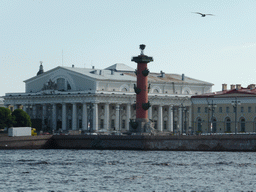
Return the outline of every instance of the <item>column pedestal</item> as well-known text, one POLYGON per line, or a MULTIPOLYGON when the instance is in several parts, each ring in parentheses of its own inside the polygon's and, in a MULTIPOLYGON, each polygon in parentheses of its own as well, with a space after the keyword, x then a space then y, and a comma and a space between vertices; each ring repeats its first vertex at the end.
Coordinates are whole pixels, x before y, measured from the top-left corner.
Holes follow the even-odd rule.
POLYGON ((138 125, 136 129, 135 128, 133 132, 139 133, 148 132, 150 131, 147 130, 148 128, 149 125, 150 127, 149 122, 150 122, 148 118, 138 118, 137 117, 136 122, 138 125))

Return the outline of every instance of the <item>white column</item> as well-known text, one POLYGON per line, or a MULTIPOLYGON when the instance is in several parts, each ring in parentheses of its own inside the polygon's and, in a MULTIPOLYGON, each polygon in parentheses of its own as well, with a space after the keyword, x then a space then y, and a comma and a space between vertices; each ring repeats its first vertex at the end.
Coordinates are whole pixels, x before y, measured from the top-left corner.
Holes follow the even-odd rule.
POLYGON ((56 104, 52 104, 53 109, 52 112, 52 129, 55 130, 56 130, 56 113, 57 111, 56 104))
POLYGON ((152 119, 152 112, 153 104, 150 108, 149 106, 148 113, 148 119, 152 119))
POLYGON ((62 130, 66 130, 66 124, 67 126, 66 119, 66 103, 63 103, 62 106, 62 130))
POLYGON ((94 103, 93 112, 93 129, 94 131, 98 131, 98 104, 96 103, 94 103))
POLYGON ((115 124, 115 130, 119 130, 120 132, 120 124, 119 119, 120 121, 120 114, 119 116, 120 110, 120 104, 116 104, 116 113, 115 117, 116 115, 115 124))
POLYGON ((179 120, 179 128, 178 130, 181 134, 182 124, 182 108, 179 108, 179 118, 178 116, 179 120))
POLYGON ((104 128, 105 130, 109 130, 109 103, 106 103, 104 107, 104 128))
POLYGON ((33 110, 32 115, 35 120, 36 118, 36 105, 33 105, 32 110, 33 110))
POLYGON ((129 131, 129 124, 131 116, 131 105, 129 102, 126 107, 126 130, 129 131))
POLYGON ((173 109, 172 111, 173 105, 170 105, 168 111, 168 130, 172 132, 173 132, 173 109))
POLYGON ((192 106, 190 106, 189 109, 189 127, 192 127, 192 106))
POLYGON ((76 103, 73 103, 72 106, 73 106, 72 113, 72 130, 77 130, 77 107, 76 103))
POLYGON ((162 107, 160 104, 158 107, 158 130, 162 132, 163 132, 163 118, 162 111, 162 107))
POLYGON ((85 103, 83 103, 83 115, 82 124, 82 128, 83 130, 87 130, 88 126, 87 120, 88 122, 87 117, 87 104, 85 103))

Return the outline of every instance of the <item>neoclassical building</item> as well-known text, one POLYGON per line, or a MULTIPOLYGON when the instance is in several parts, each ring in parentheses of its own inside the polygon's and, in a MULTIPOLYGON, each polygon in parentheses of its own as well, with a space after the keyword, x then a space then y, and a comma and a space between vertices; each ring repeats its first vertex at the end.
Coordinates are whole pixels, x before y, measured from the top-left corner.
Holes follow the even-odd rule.
POLYGON ((235 84, 230 85, 230 89, 227 88, 227 84, 223 84, 221 91, 192 96, 191 100, 192 104, 193 124, 195 131, 206 133, 241 133, 256 132, 256 91, 255 84, 251 84, 247 87, 243 87, 239 84, 233 85, 235 84))
MULTIPOLYGON (((136 118, 134 85, 136 81, 135 69, 131 68, 124 64, 115 64, 104 69, 88 68, 67 67, 59 66, 48 71, 44 72, 42 62, 36 76, 24 81, 26 86, 25 93, 7 93, 4 97, 4 106, 12 109, 21 108, 29 114, 32 120, 33 127, 44 130, 50 129, 56 130, 60 129, 65 130, 77 130, 98 131, 102 130, 113 131, 125 131, 129 130, 129 121, 136 118)), ((159 73, 150 72, 148 79, 150 85, 149 94, 149 100, 152 106, 149 109, 149 119, 155 122, 155 128, 161 132, 172 132, 185 131, 192 126, 192 111, 190 97, 197 94, 202 94, 210 92, 213 84, 188 77, 183 74, 167 74, 162 71, 159 73)))

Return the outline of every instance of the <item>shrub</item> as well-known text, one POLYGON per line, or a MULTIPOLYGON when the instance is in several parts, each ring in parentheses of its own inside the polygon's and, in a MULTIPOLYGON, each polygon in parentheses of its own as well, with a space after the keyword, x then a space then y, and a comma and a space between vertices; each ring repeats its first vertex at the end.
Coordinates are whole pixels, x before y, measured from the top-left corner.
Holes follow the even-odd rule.
POLYGON ((15 119, 15 122, 13 126, 16 127, 31 127, 32 123, 31 125, 31 120, 29 115, 24 111, 20 109, 17 109, 13 111, 12 115, 15 119))
POLYGON ((0 129, 4 129, 6 126, 7 128, 12 127, 15 121, 14 122, 14 118, 11 114, 11 110, 8 110, 10 109, 4 107, 0 107, 0 129))

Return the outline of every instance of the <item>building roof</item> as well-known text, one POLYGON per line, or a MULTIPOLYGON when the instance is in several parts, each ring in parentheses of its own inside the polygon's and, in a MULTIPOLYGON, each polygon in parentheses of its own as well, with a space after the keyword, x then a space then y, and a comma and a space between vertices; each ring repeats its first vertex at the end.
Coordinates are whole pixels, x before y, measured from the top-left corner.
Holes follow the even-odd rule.
POLYGON ((250 86, 246 87, 247 88, 242 87, 238 89, 236 88, 228 90, 224 90, 216 92, 207 93, 200 95, 195 95, 190 98, 208 98, 225 97, 234 97, 234 95, 239 97, 240 96, 255 96, 256 94, 256 88, 251 88, 250 86))
POLYGON ((136 70, 124 64, 118 63, 113 65, 112 65, 104 69, 107 70, 113 70, 117 72, 117 71, 122 72, 126 72, 124 71, 128 72, 126 71, 133 72, 136 70))
MULTIPOLYGON (((132 68, 124 64, 115 64, 104 69, 88 68, 69 67, 63 66, 59 66, 55 68, 45 72, 39 76, 35 76, 31 78, 24 81, 25 82, 27 82, 34 79, 39 77, 42 75, 46 75, 52 71, 59 69, 63 69, 77 73, 94 79, 101 80, 123 81, 136 81, 135 69, 132 68)), ((160 73, 151 72, 148 76, 148 81, 150 82, 167 83, 177 83, 194 84, 198 84, 212 86, 213 84, 211 83, 199 80, 182 75, 176 74, 166 74, 161 71, 160 73)))

